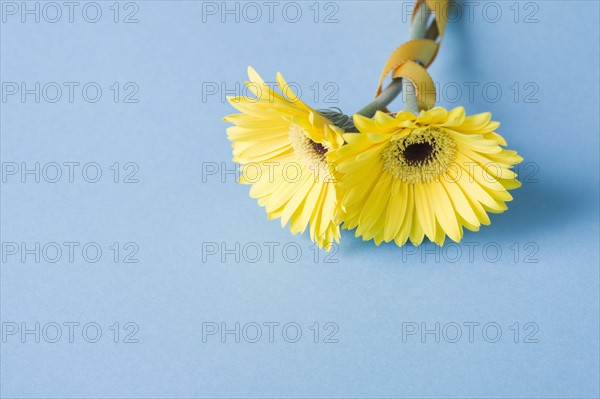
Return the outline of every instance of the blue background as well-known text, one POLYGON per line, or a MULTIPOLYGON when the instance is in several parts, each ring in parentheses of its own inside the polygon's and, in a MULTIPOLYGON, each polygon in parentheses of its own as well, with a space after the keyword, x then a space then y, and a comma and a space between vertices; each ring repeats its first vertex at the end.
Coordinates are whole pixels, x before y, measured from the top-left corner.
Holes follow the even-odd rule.
POLYGON ((68 261, 65 254, 56 264, 11 256, 1 264, 1 317, 3 323, 98 323, 104 332, 98 343, 86 343, 78 329, 73 343, 64 335, 57 344, 9 335, 1 345, 1 396, 10 397, 599 397, 598 151, 599 65, 598 3, 594 1, 548 1, 516 3, 520 12, 515 23, 514 2, 496 2, 503 14, 496 24, 492 8, 484 19, 482 2, 475 10, 472 23, 466 16, 449 26, 438 58, 429 70, 436 81, 449 88, 440 106, 464 105, 470 114, 489 110, 502 125, 499 131, 532 169, 519 171, 528 177, 506 213, 492 216, 492 225, 465 235, 465 243, 478 243, 470 260, 465 245, 457 262, 412 248, 366 243, 344 231, 340 248, 326 263, 321 252, 317 262, 307 235, 294 236, 272 221, 232 176, 202 176, 203 165, 233 165, 222 117, 233 112, 220 93, 203 98, 203 89, 213 82, 234 90, 251 64, 270 82, 278 70, 303 89, 303 100, 319 108, 338 106, 350 114, 371 99, 385 57, 408 37, 408 25, 401 18, 407 6, 397 2, 337 1, 336 24, 322 21, 335 7, 320 3, 317 24, 311 2, 299 3, 304 14, 298 23, 287 23, 278 7, 271 24, 266 14, 256 23, 202 14, 201 2, 138 1, 137 24, 113 23, 110 2, 100 2, 104 13, 99 23, 87 23, 76 13, 74 23, 21 22, 9 14, 1 29, 1 82, 98 82, 103 89, 102 100, 90 104, 77 95, 73 103, 7 99, 1 110, 1 155, 3 163, 96 162, 104 169, 102 179, 93 185, 76 175, 75 182, 21 182, 19 176, 8 176, 1 190, 2 242, 99 242, 104 252, 100 262, 68 261), (278 329, 272 344, 264 334, 259 343, 235 342, 231 335, 224 344, 217 334, 202 341, 202 323, 265 323, 299 323, 304 334, 298 343, 287 343, 278 329), (210 255, 203 263, 203 242, 234 244, 278 242, 273 263, 264 251, 257 263, 210 255), (465 335, 455 344, 431 335, 402 337, 403 322, 434 324, 480 322, 472 343, 465 335), (112 163, 137 163, 139 184, 112 183, 112 163), (114 103, 109 86, 114 82, 138 84, 137 103, 114 103), (138 263, 114 263, 109 245, 136 242, 138 263), (502 339, 491 344, 482 337, 481 327, 491 321, 502 327, 502 339), (302 256, 296 264, 285 260, 280 249, 287 244, 300 246, 302 256), (137 343, 123 343, 125 322, 138 324, 137 343), (337 323, 336 343, 324 343, 326 322, 337 323), (528 321, 538 326, 537 343, 524 343, 528 321), (482 248, 490 245, 503 251, 498 261, 492 263, 482 248), (503 90, 497 102, 492 88, 486 98, 481 87, 492 82, 503 90), (335 83, 337 103, 326 102, 323 94, 333 92, 327 82, 335 83), (120 342, 115 344, 110 326, 117 321, 121 327, 120 342), (320 322, 320 343, 314 343, 310 325, 320 322), (454 103, 451 85, 463 87, 462 96, 454 103), (470 99, 464 82, 480 84, 470 99), (519 322, 519 342, 515 344, 512 325, 519 322), (317 83, 319 98, 308 88, 317 83), (523 23, 530 13, 537 22, 523 23), (521 89, 515 100, 515 83, 521 89))

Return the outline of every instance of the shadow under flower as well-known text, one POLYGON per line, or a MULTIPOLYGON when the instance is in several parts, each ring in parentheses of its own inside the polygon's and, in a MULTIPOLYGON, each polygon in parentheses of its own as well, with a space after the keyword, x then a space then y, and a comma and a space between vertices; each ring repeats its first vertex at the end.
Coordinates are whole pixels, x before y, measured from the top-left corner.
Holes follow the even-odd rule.
POLYGON ((473 32, 470 26, 468 15, 464 15, 465 11, 472 5, 468 5, 469 0, 454 0, 450 2, 451 6, 449 10, 449 20, 446 29, 446 34, 452 36, 452 40, 446 40, 443 45, 441 51, 444 51, 444 47, 449 47, 445 58, 449 64, 446 68, 459 74, 456 77, 468 80, 476 78, 476 72, 473 67, 474 63, 474 59, 479 53, 479 48, 473 42, 471 36, 473 32))
MULTIPOLYGON (((589 192, 585 192, 581 185, 565 185, 565 182, 543 182, 524 183, 519 189, 512 191, 513 201, 507 203, 508 209, 503 214, 491 215, 492 225, 482 227, 481 233, 490 239, 499 240, 533 240, 540 234, 546 231, 559 229, 567 223, 572 223, 585 216, 597 213, 597 206, 589 192)), ((479 233, 469 232, 471 236, 479 233)))
MULTIPOLYGON (((559 185, 552 182, 543 183, 539 181, 524 184, 518 189, 511 191, 514 201, 507 202, 508 210, 501 214, 490 214, 491 226, 482 226, 478 232, 472 232, 466 229, 462 242, 499 242, 534 241, 545 232, 559 230, 565 227, 567 223, 573 223, 589 215, 597 215, 598 207, 594 199, 597 195, 592 195, 579 185, 574 184, 567 186, 563 182, 559 185)), ((373 240, 364 242, 361 237, 354 237, 355 230, 343 230, 342 235, 342 247, 349 254, 366 251, 381 250, 385 252, 393 252, 399 249, 393 242, 381 244, 378 249, 373 240)), ((422 244, 430 247, 435 245, 425 238, 422 244)), ((409 241, 405 246, 414 247, 409 241)), ((447 238, 446 243, 453 242, 447 238)))

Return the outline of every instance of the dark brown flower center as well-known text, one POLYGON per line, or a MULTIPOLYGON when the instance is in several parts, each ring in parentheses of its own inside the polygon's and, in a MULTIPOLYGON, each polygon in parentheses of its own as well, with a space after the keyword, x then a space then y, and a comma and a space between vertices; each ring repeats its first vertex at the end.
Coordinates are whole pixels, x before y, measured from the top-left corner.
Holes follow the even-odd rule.
POLYGON ((414 128, 410 133, 401 139, 391 141, 382 151, 381 155, 384 169, 390 173, 396 178, 410 184, 419 183, 426 183, 436 180, 440 174, 445 172, 454 158, 456 150, 456 143, 449 133, 437 127, 429 127, 414 128))
POLYGON ((426 142, 414 143, 407 145, 402 153, 403 158, 406 160, 407 164, 417 166, 425 163, 430 160, 434 151, 435 140, 431 138, 431 142, 426 142))
POLYGON ((326 147, 325 147, 320 143, 315 142, 311 140, 310 143, 313 149, 318 156, 324 156, 328 151, 326 147))

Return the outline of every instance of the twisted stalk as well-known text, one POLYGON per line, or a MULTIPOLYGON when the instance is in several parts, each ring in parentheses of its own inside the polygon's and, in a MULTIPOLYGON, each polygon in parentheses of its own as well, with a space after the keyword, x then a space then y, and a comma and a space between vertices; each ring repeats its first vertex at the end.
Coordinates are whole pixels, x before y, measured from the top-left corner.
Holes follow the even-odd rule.
MULTIPOLYGON (((384 108, 392 102, 403 90, 407 93, 406 98, 406 109, 416 114, 419 114, 416 97, 416 89, 409 80, 403 81, 403 78, 394 78, 390 84, 370 103, 356 113, 370 118, 374 116, 375 112, 384 108)), ((417 10, 412 22, 410 33, 410 40, 419 39, 429 39, 434 40, 438 37, 437 26, 434 21, 427 27, 427 23, 432 12, 424 1, 417 10)))

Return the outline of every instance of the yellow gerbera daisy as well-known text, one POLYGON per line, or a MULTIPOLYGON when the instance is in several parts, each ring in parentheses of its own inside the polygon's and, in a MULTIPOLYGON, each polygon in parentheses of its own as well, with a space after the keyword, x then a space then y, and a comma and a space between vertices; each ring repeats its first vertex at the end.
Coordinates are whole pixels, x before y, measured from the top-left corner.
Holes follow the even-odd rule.
POLYGON ((228 98, 231 105, 243 113, 227 116, 224 120, 236 125, 226 130, 233 147, 234 161, 243 164, 240 183, 251 184, 250 196, 258 199, 258 203, 266 208, 269 219, 281 218, 282 228, 289 222, 292 234, 304 231, 310 224, 310 236, 320 247, 328 249, 333 241, 339 242, 340 207, 337 202, 334 174, 328 159, 332 151, 343 145, 343 131, 322 115, 305 104, 296 96, 279 73, 276 78, 281 94, 271 89, 253 69, 249 67, 247 87, 256 97, 236 97, 228 98))
POLYGON ((378 111, 373 119, 354 114, 354 122, 360 133, 345 133, 344 138, 348 144, 338 149, 332 158, 342 176, 338 185, 338 194, 344 212, 344 228, 356 228, 356 236, 362 236, 364 240, 374 239, 377 245, 394 240, 399 247, 409 239, 415 245, 420 245, 425 235, 434 242, 442 246, 446 235, 457 243, 463 237, 463 226, 472 231, 478 230, 481 224, 487 225, 491 222, 486 212, 500 213, 507 209, 505 202, 513 199, 507 190, 521 186, 511 168, 523 160, 516 152, 502 147, 507 145, 504 139, 495 132, 500 123, 491 121, 491 113, 484 113, 466 117, 462 107, 447 111, 440 106, 417 115, 407 111, 392 115, 378 111))

